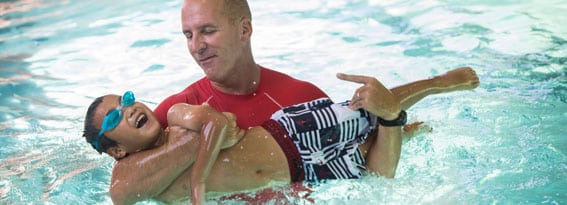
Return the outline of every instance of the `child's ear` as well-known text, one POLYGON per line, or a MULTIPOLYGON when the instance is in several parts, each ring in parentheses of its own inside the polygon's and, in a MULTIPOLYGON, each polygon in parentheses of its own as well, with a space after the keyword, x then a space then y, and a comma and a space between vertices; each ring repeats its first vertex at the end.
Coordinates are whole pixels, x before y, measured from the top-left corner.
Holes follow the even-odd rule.
POLYGON ((118 146, 113 147, 109 148, 107 152, 108 154, 116 159, 120 159, 126 156, 127 154, 127 152, 118 146))

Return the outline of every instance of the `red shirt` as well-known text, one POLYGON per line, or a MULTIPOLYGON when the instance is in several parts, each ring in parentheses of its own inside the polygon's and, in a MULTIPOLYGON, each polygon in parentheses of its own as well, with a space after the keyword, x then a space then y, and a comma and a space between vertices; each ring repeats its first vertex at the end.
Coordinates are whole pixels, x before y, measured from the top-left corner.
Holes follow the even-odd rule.
POLYGON ((239 95, 228 94, 217 90, 212 86, 210 81, 205 77, 190 85, 182 91, 167 98, 157 106, 154 112, 162 127, 167 127, 167 112, 171 106, 177 103, 200 104, 206 102, 209 98, 208 104, 222 112, 233 112, 237 117, 237 122, 238 126, 244 129, 259 125, 271 117, 274 112, 282 108, 296 104, 313 100, 323 97, 328 97, 321 89, 308 82, 297 80, 285 74, 276 71, 261 67, 261 78, 260 83, 256 91, 249 94, 239 95))

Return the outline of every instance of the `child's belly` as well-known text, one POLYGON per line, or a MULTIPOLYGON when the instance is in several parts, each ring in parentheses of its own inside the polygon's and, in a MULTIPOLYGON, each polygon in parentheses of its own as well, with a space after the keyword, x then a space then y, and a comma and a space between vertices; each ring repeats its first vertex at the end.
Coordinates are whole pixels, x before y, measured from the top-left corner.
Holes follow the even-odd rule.
POLYGON ((229 192, 260 188, 267 186, 271 182, 276 181, 290 183, 290 174, 286 156, 278 144, 269 133, 260 127, 248 130, 245 137, 238 143, 232 147, 221 151, 214 166, 213 167, 207 180, 207 191, 220 192, 229 192))

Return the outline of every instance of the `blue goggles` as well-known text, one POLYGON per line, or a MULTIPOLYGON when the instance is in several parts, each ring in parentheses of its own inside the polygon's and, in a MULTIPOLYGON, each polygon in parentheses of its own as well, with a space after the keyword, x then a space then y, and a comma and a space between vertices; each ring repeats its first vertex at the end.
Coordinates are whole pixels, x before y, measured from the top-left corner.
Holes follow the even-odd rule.
POLYGON ((128 91, 124 93, 125 94, 121 97, 121 101, 119 106, 113 110, 108 113, 107 114, 104 118, 102 124, 100 132, 99 131, 98 136, 94 141, 93 139, 92 144, 98 151, 99 147, 99 143, 101 136, 105 133, 103 132, 111 130, 117 127, 120 122, 122 118, 122 108, 131 106, 135 103, 135 99, 134 95, 132 91, 128 91))

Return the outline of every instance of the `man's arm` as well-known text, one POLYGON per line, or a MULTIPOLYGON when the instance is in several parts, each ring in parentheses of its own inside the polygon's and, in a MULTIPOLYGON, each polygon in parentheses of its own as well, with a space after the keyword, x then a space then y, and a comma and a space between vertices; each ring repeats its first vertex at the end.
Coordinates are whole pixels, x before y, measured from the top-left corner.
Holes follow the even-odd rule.
POLYGON ((399 126, 393 127, 389 127, 379 126, 378 132, 378 136, 375 142, 371 145, 370 150, 366 158, 366 166, 372 171, 377 173, 382 176, 389 178, 393 178, 395 175, 401 152, 401 130, 399 126))
MULTIPOLYGON (((350 107, 354 110, 359 109, 364 109, 373 114, 385 120, 394 120, 400 115, 401 109, 400 101, 392 94, 390 90, 386 88, 376 79, 371 77, 354 75, 338 74, 337 77, 342 80, 363 84, 363 86, 357 89, 352 99, 350 107)), ((401 126, 389 127, 379 126, 377 139, 371 146, 366 158, 366 165, 369 170, 389 178, 394 178, 400 156, 401 150, 401 126)))

